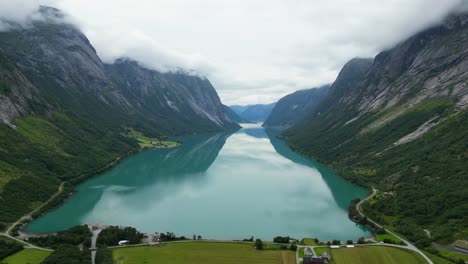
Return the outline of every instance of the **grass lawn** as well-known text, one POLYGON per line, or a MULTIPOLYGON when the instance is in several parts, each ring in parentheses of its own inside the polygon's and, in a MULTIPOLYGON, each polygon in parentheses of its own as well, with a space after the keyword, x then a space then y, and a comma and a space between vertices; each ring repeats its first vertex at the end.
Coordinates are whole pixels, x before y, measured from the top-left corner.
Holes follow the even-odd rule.
POLYGON ((325 247, 321 248, 314 248, 315 252, 319 255, 326 251, 326 252, 331 253, 332 261, 328 264, 364 264, 368 263, 391 264, 398 264, 402 263, 409 264, 425 264, 427 263, 421 256, 414 252, 408 251, 401 249, 384 246, 369 246, 365 247, 330 249, 325 247))
POLYGON ((318 245, 313 238, 304 238, 303 241, 303 245, 308 246, 318 246, 318 245))
POLYGON ((383 242, 385 238, 386 239, 390 239, 393 240, 395 244, 399 244, 401 241, 401 240, 394 236, 390 234, 377 234, 376 236, 376 240, 379 241, 383 242))
POLYGON ((304 257, 304 252, 305 248, 299 248, 298 257, 300 258, 304 257))
POLYGON ((460 259, 465 260, 463 261, 468 261, 468 256, 458 252, 453 251, 440 247, 436 247, 436 248, 442 256, 447 257, 456 261, 460 259))
POLYGON ((41 250, 33 249, 24 249, 0 261, 0 263, 11 264, 40 264, 47 256, 51 254, 51 252, 41 250))
POLYGON ((425 254, 432 260, 434 264, 453 264, 453 262, 447 260, 441 257, 430 253, 426 251, 423 251, 424 253, 425 254))
POLYGON ((180 144, 179 143, 174 141, 161 141, 157 139, 151 138, 145 136, 141 133, 133 129, 130 129, 127 136, 135 138, 138 142, 140 146, 140 147, 145 148, 149 147, 154 148, 171 148, 176 147, 180 144))
POLYGON ((227 264, 234 264, 253 263, 260 264, 264 263, 273 264, 295 264, 295 252, 287 250, 255 250, 253 244, 237 243, 222 243, 200 242, 185 242, 177 243, 163 244, 159 246, 148 246, 119 248, 113 249, 113 258, 115 263, 120 264, 143 264, 147 263, 176 264, 188 263, 195 264, 216 264, 220 263, 227 264))

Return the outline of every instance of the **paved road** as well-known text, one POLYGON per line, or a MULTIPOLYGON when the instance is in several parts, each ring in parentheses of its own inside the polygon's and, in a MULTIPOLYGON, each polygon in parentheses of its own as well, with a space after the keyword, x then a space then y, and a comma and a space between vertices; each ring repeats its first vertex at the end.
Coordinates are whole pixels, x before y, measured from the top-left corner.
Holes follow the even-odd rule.
POLYGON ((59 187, 57 191, 45 202, 41 205, 27 214, 23 216, 11 225, 6 231, 7 232, 0 232, 0 236, 4 236, 17 241, 20 242, 26 246, 23 247, 27 248, 43 250, 48 251, 53 251, 53 250, 36 246, 25 241, 15 237, 11 235, 11 232, 15 226, 24 220, 29 220, 32 216, 33 214, 37 212, 46 205, 59 195, 63 190, 64 182, 62 182, 59 187))
MULTIPOLYGON (((432 260, 427 257, 424 253, 415 246, 408 241, 404 239, 404 238, 389 230, 385 228, 384 229, 385 231, 390 234, 396 237, 408 245, 406 246, 394 245, 392 246, 396 246, 414 251, 421 255, 429 264, 433 264, 432 260)), ((372 187, 373 191, 371 195, 366 198, 362 200, 357 204, 356 205, 356 209, 361 216, 364 217, 365 215, 361 210, 361 205, 366 201, 370 199, 376 195, 377 191, 374 187, 372 187)), ((369 218, 367 218, 368 221, 372 223, 379 228, 382 228, 382 225, 369 218)), ((378 244, 388 246, 392 244, 390 244, 378 244)))
POLYGON ((99 234, 102 230, 103 229, 95 229, 97 230, 92 230, 92 235, 93 233, 91 240, 91 249, 90 247, 91 252, 91 256, 92 264, 95 264, 95 259, 97 247, 96 246, 97 238, 99 234))

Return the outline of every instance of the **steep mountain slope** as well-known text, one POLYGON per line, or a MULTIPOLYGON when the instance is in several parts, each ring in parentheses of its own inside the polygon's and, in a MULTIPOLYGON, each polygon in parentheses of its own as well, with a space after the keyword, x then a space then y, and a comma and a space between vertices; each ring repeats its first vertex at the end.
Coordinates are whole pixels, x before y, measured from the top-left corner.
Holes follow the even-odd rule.
POLYGON ((273 127, 288 128, 303 120, 306 114, 312 112, 320 103, 324 99, 328 93, 330 85, 326 85, 321 87, 297 91, 282 98, 277 102, 271 113, 263 125, 265 127, 273 127))
POLYGON ((12 222, 50 197, 62 181, 67 181, 64 195, 68 194, 74 184, 98 172, 116 159, 138 150, 139 146, 134 138, 128 136, 126 129, 132 128, 149 136, 171 135, 187 133, 198 133, 239 127, 223 113, 223 107, 216 92, 207 79, 176 73, 163 74, 142 68, 134 62, 118 61, 112 65, 104 65, 87 39, 75 26, 63 22, 61 12, 55 9, 43 7, 41 11, 46 19, 34 22, 30 27, 14 26, 12 30, 0 34, 0 224, 12 222))
POLYGON ((276 103, 273 103, 269 104, 258 104, 254 105, 238 106, 239 105, 230 106, 231 109, 235 112, 242 118, 246 120, 248 120, 252 122, 262 122, 266 120, 270 114, 276 103))
POLYGON ((222 130, 228 128, 237 128, 238 126, 225 115, 223 106, 214 88, 207 79, 182 73, 162 73, 142 67, 137 62, 126 59, 119 59, 115 63, 105 65, 106 72, 108 73, 114 84, 123 95, 133 108, 135 112, 154 122, 154 127, 159 131, 163 131, 169 134, 176 134, 195 133, 222 130))
POLYGON ((234 122, 239 124, 242 123, 249 123, 251 122, 242 118, 228 106, 224 105, 223 104, 225 114, 226 114, 228 118, 234 122))
POLYGON ((433 240, 450 241, 457 238, 468 239, 468 208, 466 204, 468 197, 468 155, 468 113, 467 109, 468 77, 468 15, 450 16, 444 24, 430 28, 412 37, 393 48, 378 55, 364 77, 342 93, 336 91, 337 81, 333 84, 329 95, 315 111, 309 115, 305 121, 285 132, 283 136, 293 148, 331 166, 347 179, 365 186, 374 186, 391 194, 374 203, 366 209, 373 217, 394 228, 422 246, 427 246, 429 239, 421 229, 430 229, 433 240))

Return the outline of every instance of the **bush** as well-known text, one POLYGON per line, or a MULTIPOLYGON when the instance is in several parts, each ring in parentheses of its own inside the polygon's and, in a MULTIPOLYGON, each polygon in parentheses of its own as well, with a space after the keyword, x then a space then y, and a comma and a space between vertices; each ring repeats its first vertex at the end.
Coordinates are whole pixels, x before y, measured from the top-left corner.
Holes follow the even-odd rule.
POLYGON ((96 264, 113 264, 113 261, 112 250, 106 247, 102 247, 104 248, 98 248, 97 253, 96 251, 96 256, 95 260, 96 264))
POLYGON ((79 225, 81 226, 76 226, 69 229, 65 231, 58 232, 57 234, 45 236, 46 237, 32 237, 27 240, 30 242, 36 244, 43 247, 47 247, 56 248, 60 245, 64 244, 75 245, 84 244, 85 247, 90 247, 91 241, 92 233, 86 225, 79 225))
POLYGON ((333 240, 332 243, 334 245, 339 245, 342 243, 338 240, 333 240))
POLYGON ((290 250, 295 251, 297 250, 297 245, 294 243, 293 242, 290 246, 290 250))
POLYGON ((394 240, 389 238, 384 238, 383 241, 384 243, 391 244, 395 244, 394 240))
MULTIPOLYGON (((160 241, 171 241, 184 240, 188 239, 184 236, 178 237, 172 232, 167 232, 165 233, 161 233, 160 236, 160 241)), ((201 238, 201 236, 197 236, 199 237, 200 240, 201 238)))
POLYGON ((82 252, 77 246, 64 244, 57 247, 58 248, 41 263, 44 264, 91 264, 91 254, 88 248, 83 248, 82 252))
POLYGON ((23 249, 23 246, 15 241, 5 240, 0 238, 0 260, 1 260, 23 249))
POLYGON ((273 242, 278 243, 283 243, 288 244, 290 240, 290 237, 288 236, 282 237, 284 236, 276 236, 273 240, 273 242))
POLYGON ((256 249, 258 250, 262 250, 264 247, 264 245, 261 239, 256 239, 255 246, 256 249))

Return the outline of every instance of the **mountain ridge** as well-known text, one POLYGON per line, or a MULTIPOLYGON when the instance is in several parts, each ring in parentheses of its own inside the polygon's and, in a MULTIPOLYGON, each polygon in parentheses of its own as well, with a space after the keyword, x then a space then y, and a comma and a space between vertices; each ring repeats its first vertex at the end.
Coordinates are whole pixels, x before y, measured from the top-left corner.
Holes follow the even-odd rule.
POLYGON ((276 104, 271 113, 265 121, 262 126, 273 128, 271 127, 286 129, 302 121, 306 114, 315 110, 315 109, 325 97, 328 93, 330 85, 325 85, 320 87, 297 91, 281 98, 276 104))

